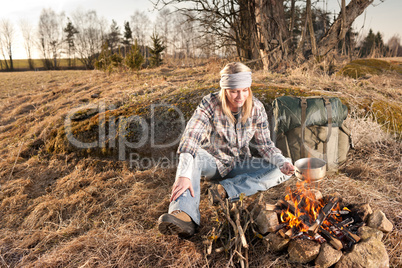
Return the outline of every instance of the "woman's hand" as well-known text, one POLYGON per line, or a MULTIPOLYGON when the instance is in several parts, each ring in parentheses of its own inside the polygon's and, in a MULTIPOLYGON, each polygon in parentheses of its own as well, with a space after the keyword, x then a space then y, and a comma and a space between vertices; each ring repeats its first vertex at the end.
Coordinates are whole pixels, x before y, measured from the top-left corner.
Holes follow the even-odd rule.
POLYGON ((190 190, 190 193, 193 198, 194 196, 194 192, 191 181, 189 178, 183 177, 179 177, 175 182, 172 189, 172 193, 171 195, 170 202, 174 201, 180 196, 188 189, 190 190))
POLYGON ((285 162, 281 168, 282 169, 280 169, 282 173, 286 175, 290 175, 294 174, 295 170, 295 168, 291 163, 287 162, 285 162))

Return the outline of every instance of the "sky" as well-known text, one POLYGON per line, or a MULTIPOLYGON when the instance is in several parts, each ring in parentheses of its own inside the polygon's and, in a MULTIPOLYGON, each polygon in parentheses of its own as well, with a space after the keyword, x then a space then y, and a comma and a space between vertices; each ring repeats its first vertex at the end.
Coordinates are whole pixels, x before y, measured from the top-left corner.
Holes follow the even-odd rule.
MULTIPOLYGON (((129 21, 136 10, 146 12, 151 20, 154 20, 157 15, 158 11, 154 9, 152 3, 147 0, 10 0, 2 0, 0 3, 0 19, 7 19, 14 25, 15 33, 15 44, 13 48, 13 59, 26 58, 22 37, 20 31, 19 22, 22 18, 35 26, 38 24, 40 14, 43 8, 51 8, 58 13, 65 11, 67 17, 78 9, 83 11, 96 10, 98 16, 103 17, 110 23, 114 18, 122 30, 124 21, 129 21)), ((358 17, 352 26, 362 35, 365 36, 370 28, 373 29, 374 33, 381 32, 384 42, 397 33, 402 39, 402 17, 401 13, 402 9, 402 0, 385 0, 382 4, 380 0, 374 0, 376 6, 370 5, 363 14, 358 17)), ((319 7, 326 7, 328 11, 338 13, 341 0, 320 0, 319 7)), ((346 0, 347 5, 351 0, 346 0)))

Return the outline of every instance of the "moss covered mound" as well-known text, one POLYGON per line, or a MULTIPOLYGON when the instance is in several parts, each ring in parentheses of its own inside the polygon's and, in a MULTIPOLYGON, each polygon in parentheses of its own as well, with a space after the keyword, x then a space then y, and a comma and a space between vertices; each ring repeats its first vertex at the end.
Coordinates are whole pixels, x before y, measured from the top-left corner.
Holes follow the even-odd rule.
POLYGON ((357 79, 357 78, 362 77, 366 75, 379 75, 387 71, 395 71, 402 75, 402 68, 401 63, 397 62, 388 62, 383 60, 373 59, 358 59, 360 60, 355 60, 349 63, 342 68, 339 72, 342 75, 357 79))

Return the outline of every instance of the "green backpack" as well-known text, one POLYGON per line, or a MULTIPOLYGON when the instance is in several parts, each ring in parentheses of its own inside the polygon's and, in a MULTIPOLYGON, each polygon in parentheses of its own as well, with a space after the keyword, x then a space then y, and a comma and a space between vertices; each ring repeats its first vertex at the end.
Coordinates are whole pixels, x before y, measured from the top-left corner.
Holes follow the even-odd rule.
POLYGON ((339 98, 322 96, 318 97, 297 97, 283 96, 274 100, 273 105, 274 133, 276 140, 276 145, 282 152, 285 157, 291 158, 293 162, 301 158, 312 157, 323 159, 327 164, 327 169, 328 173, 337 172, 339 165, 345 162, 351 144, 350 131, 345 127, 344 122, 348 113, 347 107, 341 102, 339 98))

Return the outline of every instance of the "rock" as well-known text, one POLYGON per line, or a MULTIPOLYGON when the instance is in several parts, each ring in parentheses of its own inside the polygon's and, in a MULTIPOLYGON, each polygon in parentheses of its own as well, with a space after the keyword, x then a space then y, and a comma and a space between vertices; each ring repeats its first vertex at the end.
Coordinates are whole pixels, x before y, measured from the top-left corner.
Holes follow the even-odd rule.
POLYGON ((371 237, 373 237, 381 241, 383 237, 383 232, 375 228, 372 228, 367 226, 363 226, 358 229, 358 233, 357 233, 362 240, 366 240, 370 238, 371 237))
POLYGON ((274 233, 269 233, 268 235, 264 237, 264 243, 267 247, 269 249, 275 252, 283 251, 288 246, 290 239, 286 239, 281 237, 281 236, 274 233))
POLYGON ((323 243, 321 246, 319 254, 315 261, 315 267, 320 268, 327 268, 333 265, 339 261, 342 256, 342 251, 334 249, 334 248, 327 243, 323 243))
POLYGON ((320 244, 317 242, 309 240, 299 239, 295 239, 290 242, 288 247, 289 259, 290 262, 299 263, 307 263, 313 260, 318 256, 320 249, 320 244))
POLYGON ((256 221, 259 231, 261 234, 265 234, 269 232, 273 232, 277 229, 275 229, 279 224, 278 217, 276 212, 272 211, 261 210, 259 214, 256 219, 256 221))
POLYGON ((351 267, 356 268, 380 268, 389 267, 389 257, 387 253, 386 249, 383 243, 377 239, 372 237, 367 240, 359 242, 352 247, 352 251, 342 256, 340 260, 335 266, 335 268, 347 268, 351 267))
POLYGON ((386 233, 391 232, 393 228, 393 224, 387 219, 384 213, 380 210, 375 210, 373 214, 370 215, 367 225, 370 227, 379 229, 379 230, 384 232, 386 233))
POLYGON ((356 206, 353 210, 353 212, 355 212, 357 216, 357 219, 355 219, 357 222, 362 221, 360 222, 365 222, 370 214, 374 213, 373 212, 369 204, 365 203, 367 204, 363 204, 356 206))
POLYGON ((91 95, 91 98, 99 98, 100 94, 99 93, 95 93, 91 95))

